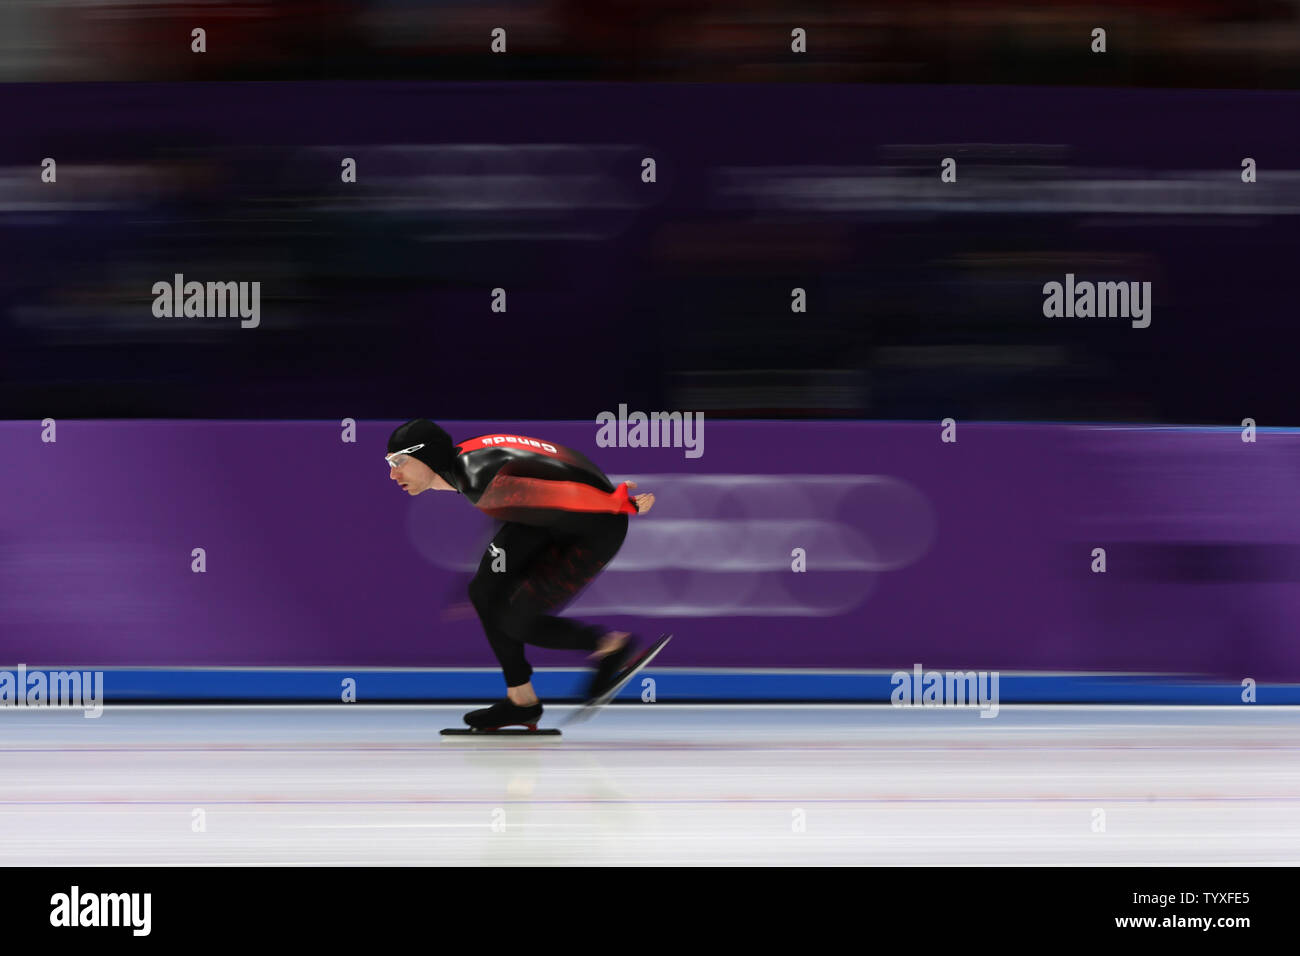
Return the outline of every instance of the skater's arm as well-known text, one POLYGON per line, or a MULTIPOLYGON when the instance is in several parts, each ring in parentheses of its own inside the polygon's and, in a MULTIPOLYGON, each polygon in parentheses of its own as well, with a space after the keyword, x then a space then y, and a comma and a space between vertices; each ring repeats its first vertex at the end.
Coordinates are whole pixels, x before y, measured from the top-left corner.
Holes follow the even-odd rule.
POLYGON ((505 517, 509 514, 517 514, 520 509, 526 509, 530 512, 545 512, 601 514, 638 514, 638 503, 629 496, 629 483, 622 484, 610 492, 579 482, 531 478, 498 474, 475 504, 482 510, 496 517, 505 517))

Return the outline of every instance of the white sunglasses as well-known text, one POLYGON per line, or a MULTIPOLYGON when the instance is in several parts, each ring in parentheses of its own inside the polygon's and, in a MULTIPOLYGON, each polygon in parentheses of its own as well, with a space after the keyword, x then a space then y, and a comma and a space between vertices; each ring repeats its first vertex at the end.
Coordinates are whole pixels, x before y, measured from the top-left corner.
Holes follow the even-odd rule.
POLYGON ((400 467, 405 464, 405 460, 400 461, 396 461, 397 458, 408 455, 423 448, 423 443, 385 455, 385 460, 390 468, 396 467, 400 467))

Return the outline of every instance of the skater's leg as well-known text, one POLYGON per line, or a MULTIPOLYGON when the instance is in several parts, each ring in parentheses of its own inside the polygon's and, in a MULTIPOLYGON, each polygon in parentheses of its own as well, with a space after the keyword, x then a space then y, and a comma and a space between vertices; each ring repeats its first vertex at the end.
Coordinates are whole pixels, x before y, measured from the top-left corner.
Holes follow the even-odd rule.
POLYGON ((498 623, 506 634, 524 643, 550 648, 584 650, 599 658, 623 645, 629 636, 624 632, 611 632, 604 628, 551 614, 570 602, 615 556, 627 535, 627 516, 590 515, 569 523, 570 533, 555 540, 533 561, 498 623))
POLYGON ((479 617, 490 645, 502 668, 508 695, 513 702, 523 705, 535 703, 537 699, 530 681, 532 670, 524 655, 523 642, 505 631, 503 623, 512 596, 526 576, 530 564, 551 542, 551 534, 544 529, 507 522, 500 528, 485 551, 475 575, 469 586, 469 598, 479 617))
POLYGON ((571 600, 617 553, 627 533, 627 516, 583 515, 565 523, 564 529, 546 529, 516 524, 503 525, 486 551, 470 588, 470 597, 505 676, 509 701, 523 708, 540 703, 530 681, 532 670, 524 655, 523 644, 592 651, 591 656, 603 658, 626 645, 629 634, 610 631, 550 614, 571 600))

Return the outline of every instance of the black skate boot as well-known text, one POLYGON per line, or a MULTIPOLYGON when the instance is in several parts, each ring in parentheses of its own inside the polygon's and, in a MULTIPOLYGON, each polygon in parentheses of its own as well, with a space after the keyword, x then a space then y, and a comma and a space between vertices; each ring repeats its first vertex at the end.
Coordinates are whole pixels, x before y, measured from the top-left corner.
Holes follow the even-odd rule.
POLYGON ((540 703, 527 707, 516 705, 507 698, 494 704, 490 707, 470 712, 464 715, 464 721, 474 731, 495 731, 507 726, 518 725, 526 726, 529 731, 536 731, 538 721, 543 713, 543 707, 540 703))
POLYGON ((585 697, 588 702, 598 698, 609 691, 635 652, 638 641, 635 636, 629 635, 621 647, 607 654, 599 660, 588 685, 585 697))
POLYGON ((672 634, 664 634, 643 651, 637 652, 637 641, 632 637, 620 648, 601 659, 589 686, 587 699, 568 719, 567 723, 587 720, 612 699, 631 679, 654 659, 671 638, 672 634))

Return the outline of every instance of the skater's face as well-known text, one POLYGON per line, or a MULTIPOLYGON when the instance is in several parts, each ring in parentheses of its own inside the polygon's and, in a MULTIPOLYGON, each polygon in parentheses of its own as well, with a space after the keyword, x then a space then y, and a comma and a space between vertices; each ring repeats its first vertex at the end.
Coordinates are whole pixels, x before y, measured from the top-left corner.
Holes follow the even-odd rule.
POLYGON ((390 479, 397 482, 402 489, 412 496, 447 484, 434 471, 422 462, 408 455, 398 454, 388 459, 390 479))

